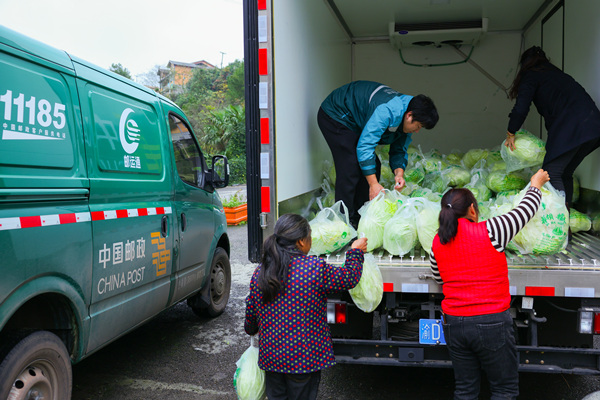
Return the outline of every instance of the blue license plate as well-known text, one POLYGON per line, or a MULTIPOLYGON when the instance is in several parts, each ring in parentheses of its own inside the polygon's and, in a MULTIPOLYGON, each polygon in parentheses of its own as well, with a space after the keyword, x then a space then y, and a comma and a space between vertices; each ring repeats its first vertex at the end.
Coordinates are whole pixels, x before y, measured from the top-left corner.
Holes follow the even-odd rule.
POLYGON ((420 344, 446 345, 442 325, 442 321, 439 319, 419 319, 419 340, 420 344))

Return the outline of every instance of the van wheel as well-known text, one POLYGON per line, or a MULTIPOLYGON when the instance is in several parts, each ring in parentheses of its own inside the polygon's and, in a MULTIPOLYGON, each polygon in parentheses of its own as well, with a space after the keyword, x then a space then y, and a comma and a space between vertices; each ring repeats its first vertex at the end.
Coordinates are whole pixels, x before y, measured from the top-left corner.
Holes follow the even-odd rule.
POLYGON ((47 331, 36 331, 24 337, 10 350, 0 365, 0 399, 23 400, 33 399, 56 400, 65 400, 71 399, 72 374, 70 357, 64 344, 56 335, 47 331))
POLYGON ((231 283, 231 270, 229 258, 225 250, 221 248, 217 248, 214 255, 210 271, 208 293, 208 305, 205 301, 205 306, 199 307, 195 304, 188 301, 194 313, 202 317, 216 317, 223 313, 227 305, 230 293, 231 283))

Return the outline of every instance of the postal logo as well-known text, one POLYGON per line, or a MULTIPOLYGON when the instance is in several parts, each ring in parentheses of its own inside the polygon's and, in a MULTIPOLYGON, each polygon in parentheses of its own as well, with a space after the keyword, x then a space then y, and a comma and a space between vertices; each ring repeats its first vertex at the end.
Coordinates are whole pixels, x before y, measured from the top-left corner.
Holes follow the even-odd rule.
POLYGON ((134 153, 137 149, 139 145, 140 137, 140 130, 137 124, 133 119, 128 117, 135 111, 130 108, 126 108, 121 115, 119 127, 119 135, 121 144, 126 153, 130 154, 134 153))

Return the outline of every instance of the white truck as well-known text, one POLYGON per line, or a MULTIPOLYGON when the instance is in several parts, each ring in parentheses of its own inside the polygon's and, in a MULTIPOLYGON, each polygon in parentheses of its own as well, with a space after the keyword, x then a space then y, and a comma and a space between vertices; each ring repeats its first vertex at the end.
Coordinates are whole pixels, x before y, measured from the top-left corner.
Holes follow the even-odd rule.
MULTIPOLYGON (((596 56, 600 43, 600 2, 593 0, 393 0, 308 0, 298 1, 244 0, 245 32, 248 216, 249 260, 258 263, 263 239, 271 232, 278 216, 287 212, 302 212, 321 189, 323 160, 332 158, 315 120, 321 102, 334 89, 353 80, 377 80, 404 94, 426 94, 434 100, 441 118, 435 129, 414 134, 412 142, 426 150, 436 148, 443 153, 474 148, 495 148, 503 140, 512 104, 507 95, 523 49, 540 44, 553 63, 575 78, 600 104, 600 57, 596 56)), ((565 252, 549 256, 520 256, 507 251, 514 320, 522 371, 600 374, 600 241, 596 232, 577 233, 565 252)), ((434 367, 450 367, 449 357, 432 324, 432 343, 420 343, 420 320, 440 318, 441 288, 431 279, 427 253, 421 251, 399 258, 376 251, 384 283, 384 298, 376 311, 367 315, 356 308, 347 294, 329 300, 335 353, 339 363, 434 367)), ((600 213, 600 150, 588 156, 575 173, 582 187, 576 208, 593 216, 600 213)), ((523 127, 545 140, 545 134, 541 117, 533 108, 523 127)))

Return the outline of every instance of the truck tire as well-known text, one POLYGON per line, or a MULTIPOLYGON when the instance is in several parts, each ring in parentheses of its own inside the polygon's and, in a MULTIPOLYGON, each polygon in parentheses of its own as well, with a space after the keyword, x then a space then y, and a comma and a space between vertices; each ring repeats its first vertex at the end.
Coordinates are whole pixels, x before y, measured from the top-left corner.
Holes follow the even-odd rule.
POLYGON ((23 400, 37 398, 48 400, 67 400, 71 399, 72 376, 71 361, 67 349, 61 340, 51 332, 45 331, 36 331, 25 336, 12 347, 0 364, 0 399, 23 400))
MULTIPOLYGON (((201 302, 193 301, 187 301, 194 313, 201 317, 216 317, 223 313, 227 305, 230 293, 231 283, 231 271, 230 262, 226 251, 222 248, 216 248, 211 266, 207 292, 206 300, 201 302), (203 303, 203 306, 197 306, 198 303, 203 303)), ((202 297, 202 293, 197 295, 202 297)))

